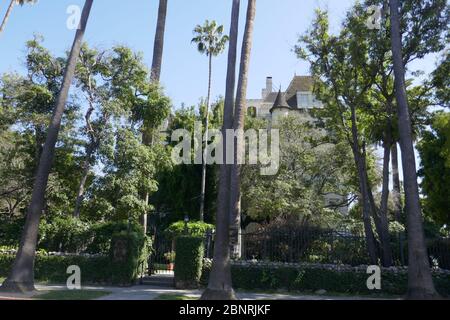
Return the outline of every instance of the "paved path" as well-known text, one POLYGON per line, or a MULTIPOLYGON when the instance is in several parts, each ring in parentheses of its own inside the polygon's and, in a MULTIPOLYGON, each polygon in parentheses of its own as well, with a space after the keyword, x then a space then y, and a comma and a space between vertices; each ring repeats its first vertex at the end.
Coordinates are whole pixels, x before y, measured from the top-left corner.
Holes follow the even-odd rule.
MULTIPOLYGON (((195 298, 200 298, 202 291, 198 290, 179 290, 172 288, 168 288, 140 285, 129 287, 114 287, 86 286, 82 288, 84 290, 107 291, 112 293, 96 300, 155 300, 161 295, 170 295, 185 296, 195 298)), ((278 293, 271 294, 265 293, 252 293, 238 292, 237 295, 238 299, 243 300, 378 300, 373 298, 351 297, 338 297, 328 296, 306 295, 294 295, 278 293)), ((4 299, 13 300, 24 300, 31 299, 35 296, 46 292, 58 290, 65 290, 66 286, 52 285, 36 285, 37 291, 32 294, 22 295, 0 293, 0 300, 4 299)))

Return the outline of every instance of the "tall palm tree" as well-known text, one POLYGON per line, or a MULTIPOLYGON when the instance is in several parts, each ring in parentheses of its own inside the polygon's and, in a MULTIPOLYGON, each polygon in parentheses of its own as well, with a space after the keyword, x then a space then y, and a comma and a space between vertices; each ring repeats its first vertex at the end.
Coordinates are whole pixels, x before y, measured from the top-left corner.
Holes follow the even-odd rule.
MULTIPOLYGON (((235 299, 234 291, 232 287, 229 240, 229 223, 230 219, 229 210, 229 196, 230 176, 231 170, 230 166, 225 163, 220 166, 217 214, 216 217, 216 231, 212 269, 210 274, 208 286, 201 298, 203 300, 228 300, 235 299)), ((226 160, 227 143, 226 134, 226 130, 233 128, 233 112, 235 88, 238 32, 239 22, 240 0, 233 0, 232 7, 230 34, 230 42, 228 54, 228 60, 226 84, 226 89, 224 105, 224 119, 222 131, 223 139, 223 156, 226 160)))
POLYGON ((26 3, 34 3, 38 0, 11 0, 11 1, 8 8, 1 25, 0 26, 0 34, 2 33, 5 27, 7 22, 9 19, 11 14, 14 7, 14 5, 18 4, 22 6, 26 3))
POLYGON ((159 0, 159 6, 157 24, 155 37, 154 42, 153 55, 151 75, 153 81, 158 82, 160 81, 162 62, 164 43, 165 30, 166 22, 167 10, 168 0, 159 0))
MULTIPOLYGON (((246 99, 248 80, 248 76, 252 46, 254 23, 256 12, 256 0, 249 0, 247 10, 246 23, 243 40, 238 83, 234 116, 234 122, 233 126, 234 130, 243 130, 244 126, 246 111, 246 99)), ((231 243, 234 255, 240 256, 240 241, 239 237, 241 220, 240 218, 241 210, 240 204, 241 192, 240 188, 241 174, 241 169, 239 163, 238 155, 242 154, 242 150, 245 148, 243 139, 237 139, 234 151, 234 162, 231 170, 230 203, 230 225, 231 243)))
POLYGON ((70 86, 72 82, 84 35, 93 2, 93 0, 86 0, 82 13, 80 24, 75 36, 71 51, 67 63, 61 88, 56 101, 56 105, 47 133, 46 139, 41 156, 33 188, 32 197, 28 210, 25 224, 21 239, 20 245, 11 271, 8 277, 4 282, 1 289, 7 291, 20 291, 25 292, 34 290, 34 263, 40 217, 44 206, 46 187, 47 189, 48 179, 54 156, 55 146, 58 136, 70 86))
MULTIPOLYGON (((191 41, 197 44, 198 51, 208 57, 209 61, 209 70, 208 91, 206 103, 205 120, 205 136, 208 137, 209 115, 209 109, 211 93, 212 71, 212 58, 223 52, 229 39, 227 35, 223 35, 224 28, 223 25, 218 26, 216 21, 211 21, 206 20, 203 26, 197 25, 194 30, 195 37, 191 41)), ((205 188, 206 190, 206 169, 207 141, 206 143, 203 154, 201 189, 200 202, 200 221, 204 221, 205 188)))
POLYGON ((405 207, 407 215, 408 239, 408 298, 413 299, 432 299, 438 296, 433 283, 424 235, 418 184, 413 141, 412 127, 407 97, 405 81, 405 68, 403 60, 401 31, 400 26, 399 0, 390 0, 392 53, 395 79, 395 89, 396 93, 400 143, 404 178, 405 200, 405 207))
MULTIPOLYGON (((154 43, 152 64, 151 73, 151 80, 159 84, 161 75, 163 53, 166 21, 167 14, 168 0, 160 0, 159 5, 157 23, 155 36, 154 43)), ((144 128, 143 137, 143 143, 148 146, 152 145, 153 141, 153 132, 152 128, 144 128)), ((141 215, 141 222, 145 235, 147 232, 147 227, 148 213, 146 212, 141 215)), ((145 203, 148 204, 150 195, 147 192, 145 195, 145 203)))

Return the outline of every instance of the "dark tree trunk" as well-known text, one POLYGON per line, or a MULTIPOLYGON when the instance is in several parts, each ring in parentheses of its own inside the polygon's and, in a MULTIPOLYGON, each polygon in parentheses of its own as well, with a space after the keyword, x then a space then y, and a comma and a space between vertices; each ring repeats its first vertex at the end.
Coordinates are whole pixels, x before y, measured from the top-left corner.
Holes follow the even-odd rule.
POLYGON ((205 194, 206 190, 206 184, 207 164, 206 160, 207 156, 208 146, 209 124, 209 110, 211 93, 212 71, 212 54, 209 54, 209 70, 208 91, 206 104, 205 127, 205 131, 204 135, 206 138, 205 146, 203 150, 202 165, 201 189, 200 202, 200 207, 199 220, 204 221, 205 194))
POLYGON ((160 0, 159 3, 158 16, 156 32, 154 42, 153 57, 152 64, 151 77, 153 81, 158 82, 160 81, 164 43, 165 30, 166 22, 167 10, 167 6, 168 0, 160 0))
POLYGON ((391 150, 392 164, 392 169, 393 189, 392 194, 394 205, 394 210, 395 214, 394 215, 397 222, 401 223, 402 204, 401 199, 401 186, 399 173, 398 150, 397 146, 397 142, 393 142, 391 150))
MULTIPOLYGON (((246 98, 248 82, 248 76, 250 61, 252 46, 254 23, 256 12, 256 0, 249 0, 248 5, 246 21, 246 25, 244 33, 240 65, 239 78, 238 83, 233 127, 235 131, 244 129, 246 110, 246 98)), ((245 140, 237 138, 234 150, 234 163, 231 170, 230 207, 230 237, 232 250, 234 258, 240 258, 240 242, 241 210, 241 192, 240 188, 241 180, 241 169, 239 162, 238 155, 242 154, 243 149, 245 152, 245 140)))
POLYGON ((41 213, 44 207, 45 193, 54 156, 55 146, 58 136, 70 86, 74 75, 75 69, 87 23, 93 2, 93 0, 86 0, 81 17, 80 26, 76 33, 64 75, 62 86, 57 99, 56 105, 48 131, 45 144, 43 149, 35 182, 34 183, 31 201, 28 210, 25 224, 18 252, 10 273, 8 277, 4 282, 2 286, 2 290, 9 291, 34 291, 34 263, 38 234, 38 230, 41 213))
MULTIPOLYGON (((218 199, 218 206, 216 220, 216 232, 213 261, 212 269, 210 274, 208 286, 201 298, 203 300, 231 300, 236 298, 232 286, 229 240, 229 223, 230 219, 229 208, 229 191, 231 167, 224 162, 220 167, 220 171, 218 199)), ((226 158, 226 130, 232 129, 233 125, 233 113, 236 73, 237 46, 239 21, 240 0, 233 0, 231 19, 230 36, 225 99, 224 106, 224 121, 222 130, 223 138, 223 154, 225 160, 226 158)))
POLYGON ((85 187, 87 180, 88 174, 89 176, 91 158, 94 151, 95 146, 91 143, 90 143, 86 151, 85 159, 84 159, 82 175, 79 186, 76 200, 75 207, 73 215, 75 218, 79 218, 80 215, 81 205, 84 198, 85 187))
MULTIPOLYGON (((390 175, 389 170, 391 147, 391 143, 392 139, 391 137, 390 130, 388 127, 383 149, 384 147, 383 170, 383 175, 382 192, 379 212, 381 228, 381 235, 382 263, 384 267, 388 267, 392 266, 393 262, 392 257, 392 251, 390 241, 388 211, 389 187, 389 183, 390 175)), ((390 128, 390 123, 388 125, 390 128)))
POLYGON ((390 0, 392 53, 395 78, 395 87, 397 103, 398 121, 403 170, 405 195, 405 207, 407 215, 408 245, 408 298, 413 299, 432 299, 438 297, 433 283, 424 235, 418 184, 412 133, 412 127, 407 98, 405 79, 405 67, 403 63, 402 44, 400 25, 399 0, 390 0))
POLYGON ((369 185, 365 158, 365 153, 361 151, 358 134, 356 112, 353 106, 351 109, 351 119, 352 149, 359 179, 360 199, 359 199, 362 205, 362 210, 363 220, 367 250, 369 255, 370 263, 374 265, 378 264, 378 259, 376 241, 372 228, 371 215, 372 209, 369 192, 369 185))

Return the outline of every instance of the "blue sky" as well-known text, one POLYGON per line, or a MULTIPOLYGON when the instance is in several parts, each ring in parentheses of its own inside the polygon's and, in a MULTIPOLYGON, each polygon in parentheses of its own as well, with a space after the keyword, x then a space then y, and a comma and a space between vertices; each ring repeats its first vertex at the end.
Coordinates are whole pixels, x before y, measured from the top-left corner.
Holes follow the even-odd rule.
MULTIPOLYGON (((354 0, 258 0, 255 26, 254 45, 250 69, 248 97, 258 98, 266 76, 273 76, 275 86, 285 88, 294 74, 308 74, 308 66, 297 59, 292 51, 298 36, 309 27, 315 7, 329 8, 333 29, 337 27, 354 0)), ((207 74, 207 59, 196 51, 195 46, 191 45, 192 30, 196 24, 202 23, 206 19, 215 19, 229 29, 231 0, 169 0, 165 49, 162 73, 162 83, 176 108, 183 102, 189 105, 196 104, 202 96, 206 96, 207 74)), ((83 5, 83 0, 39 0, 36 5, 15 8, 4 33, 0 39, 0 73, 16 70, 23 71, 24 43, 36 33, 45 36, 44 45, 59 56, 69 49, 75 32, 66 28, 66 21, 69 16, 66 12, 69 5, 83 5)), ((108 48, 116 44, 124 44, 144 54, 145 62, 150 66, 156 21, 158 0, 95 0, 85 39, 91 45, 103 48, 108 48)), ((213 96, 223 95, 225 85, 226 53, 214 60, 213 81, 213 96)), ((241 16, 241 37, 245 17, 246 1, 242 1, 241 16)), ((10 0, 0 0, 0 13, 2 17, 10 0)), ((434 64, 434 59, 427 59, 424 67, 430 69, 434 64)))

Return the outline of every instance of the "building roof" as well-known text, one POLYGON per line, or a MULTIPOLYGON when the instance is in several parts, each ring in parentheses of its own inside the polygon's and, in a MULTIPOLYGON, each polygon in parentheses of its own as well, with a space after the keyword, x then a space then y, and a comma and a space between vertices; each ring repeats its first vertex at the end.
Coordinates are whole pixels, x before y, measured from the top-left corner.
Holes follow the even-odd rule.
POLYGON ((298 92, 313 92, 314 80, 312 76, 295 76, 291 82, 286 92, 286 99, 289 106, 293 108, 298 108, 297 93, 298 92))
POLYGON ((265 103, 269 103, 271 104, 275 103, 276 99, 278 95, 278 93, 276 92, 273 92, 269 93, 266 97, 263 102, 265 103))
POLYGON ((274 110, 272 109, 280 108, 284 108, 291 109, 286 100, 286 98, 285 93, 282 93, 281 90, 280 90, 277 95, 274 103, 273 106, 270 111, 271 112, 274 110))

